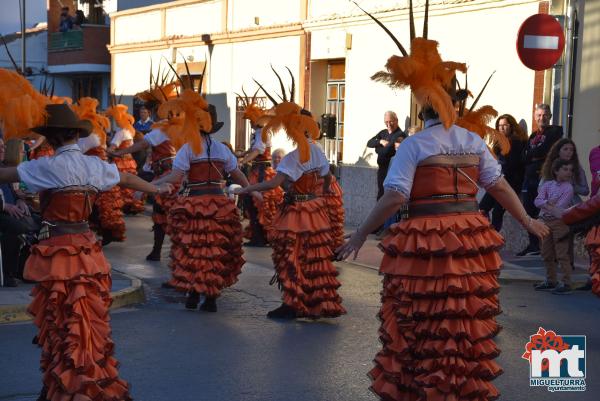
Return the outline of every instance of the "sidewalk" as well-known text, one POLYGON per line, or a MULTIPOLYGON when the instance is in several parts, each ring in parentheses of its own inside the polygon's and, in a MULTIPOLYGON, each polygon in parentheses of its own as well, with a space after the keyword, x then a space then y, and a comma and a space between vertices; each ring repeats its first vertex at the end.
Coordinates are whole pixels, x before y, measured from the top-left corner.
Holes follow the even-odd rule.
MULTIPOLYGON (((31 300, 30 293, 35 284, 27 284, 21 282, 18 287, 10 288, 6 288, 0 287, 0 324, 31 320, 31 316, 27 314, 27 308, 31 300)), ((111 295, 113 299, 111 309, 113 309, 132 304, 139 303, 144 301, 144 294, 141 280, 131 277, 114 269, 112 271, 112 288, 111 295)))
MULTIPOLYGON (((500 282, 512 282, 516 281, 533 282, 544 281, 546 269, 540 256, 535 256, 517 257, 501 250, 500 254, 504 262, 503 266, 500 273, 500 282)), ((383 255, 382 251, 377 247, 380 241, 376 240, 374 235, 370 235, 360 251, 356 260, 349 259, 345 262, 377 270, 379 268, 383 255)), ((589 277, 588 272, 588 265, 586 260, 581 260, 575 259, 575 268, 572 274, 572 280, 575 286, 585 283, 589 277)), ((346 229, 347 233, 353 232, 346 229)))

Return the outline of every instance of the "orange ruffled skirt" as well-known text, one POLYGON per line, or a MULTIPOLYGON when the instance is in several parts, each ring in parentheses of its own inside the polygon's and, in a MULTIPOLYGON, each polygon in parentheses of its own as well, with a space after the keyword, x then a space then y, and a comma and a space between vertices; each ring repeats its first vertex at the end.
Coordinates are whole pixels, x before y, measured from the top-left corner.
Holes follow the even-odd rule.
POLYGON ((341 187, 333 175, 330 188, 333 193, 325 195, 326 209, 330 220, 333 242, 332 249, 334 250, 344 243, 344 234, 345 214, 342 197, 343 193, 341 187))
MULTIPOLYGON (((253 202, 258 212, 258 220, 265 231, 267 236, 267 239, 270 240, 272 230, 273 222, 277 214, 282 207, 284 192, 282 188, 278 187, 271 190, 262 192, 263 200, 259 205, 253 198, 253 202)), ((253 168, 248 177, 249 184, 252 185, 259 183, 259 168, 253 168)), ((270 166, 265 168, 264 181, 268 181, 275 177, 276 171, 270 166)), ((249 224, 244 231, 244 237, 250 240, 253 239, 251 227, 249 224)))
POLYGON ((34 246, 25 268, 25 278, 39 282, 32 292, 33 300, 28 310, 39 330, 38 343, 42 350, 41 363, 43 382, 49 401, 79 400, 92 400, 115 401, 130 400, 127 383, 118 377, 117 360, 113 357, 114 345, 111 339, 109 308, 112 301, 110 295, 111 282, 110 268, 93 233, 89 232, 84 234, 74 234, 52 237, 34 246))
POLYGON ((94 206, 97 210, 97 222, 94 222, 92 228, 101 235, 106 232, 110 233, 114 240, 119 241, 124 241, 126 228, 122 210, 124 203, 121 197, 121 189, 117 186, 113 186, 110 190, 102 192, 99 194, 94 206))
MULTIPOLYGON (((143 200, 138 200, 134 198, 135 191, 129 188, 119 187, 121 192, 121 197, 123 201, 123 209, 126 213, 133 214, 142 213, 145 209, 143 200)), ((137 164, 131 155, 124 155, 126 156, 114 158, 113 160, 120 172, 125 172, 137 175, 137 164)))
POLYGON ((317 318, 324 317, 336 317, 346 313, 341 304, 342 300, 337 291, 341 284, 336 278, 338 274, 337 270, 331 261, 333 253, 331 248, 333 241, 328 217, 325 208, 325 199, 317 198, 312 200, 285 205, 274 221, 271 242, 273 251, 272 256, 276 273, 276 279, 282 292, 283 303, 293 308, 296 312, 298 317, 317 318))
POLYGON ((591 262, 589 272, 591 277, 592 283, 592 290, 595 295, 600 296, 600 226, 595 226, 588 232, 586 236, 585 245, 589 253, 591 258, 591 262))
POLYGON ((216 195, 202 195, 198 196, 178 196, 169 212, 168 220, 172 244, 170 265, 173 277, 169 282, 178 290, 187 292, 192 291, 204 294, 208 297, 218 297, 222 289, 236 283, 242 267, 245 262, 242 256, 242 229, 238 211, 233 201, 226 196, 216 195))
MULTIPOLYGON (((153 223, 161 226, 165 233, 169 233, 168 224, 168 217, 169 211, 174 204, 177 198, 177 194, 179 190, 179 184, 174 185, 174 189, 170 194, 160 195, 155 195, 154 198, 155 205, 154 206, 152 216, 153 223)), ((171 171, 169 170, 159 177, 160 178, 166 175, 170 174, 171 171)))
POLYGON ((371 370, 372 390, 384 400, 436 401, 493 400, 500 395, 491 381, 503 372, 493 360, 500 352, 492 338, 501 330, 494 317, 501 312, 498 297, 499 286, 497 280, 501 263, 497 250, 504 242, 483 216, 477 213, 451 215, 413 218, 391 225, 390 234, 379 245, 385 253, 380 271, 384 275, 381 310, 378 315, 381 321, 379 333, 383 347, 374 360, 376 366, 371 370))

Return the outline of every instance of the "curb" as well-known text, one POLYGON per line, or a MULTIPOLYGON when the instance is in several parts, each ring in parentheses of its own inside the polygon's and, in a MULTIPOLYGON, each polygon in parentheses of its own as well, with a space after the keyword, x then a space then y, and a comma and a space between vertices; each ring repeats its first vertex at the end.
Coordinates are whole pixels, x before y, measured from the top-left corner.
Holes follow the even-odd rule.
MULTIPOLYGON (((537 283, 544 279, 536 278, 526 278, 504 277, 499 277, 497 282, 506 284, 515 283, 537 283)), ((366 268, 378 272, 379 268, 374 266, 354 261, 349 261, 348 260, 341 262, 335 262, 340 263, 352 265, 359 267, 366 268)), ((585 281, 573 281, 572 285, 575 286, 585 284, 585 281)), ((519 266, 508 262, 504 262, 504 265, 509 266, 519 266)))
MULTIPOLYGON (((131 281, 131 285, 128 287, 111 293, 112 303, 109 310, 114 310, 126 306, 144 302, 145 298, 142 282, 140 279, 130 276, 113 268, 113 271, 117 272, 131 281)), ((33 319, 27 312, 28 304, 22 304, 20 305, 4 305, 0 306, 0 325, 2 324, 29 321, 33 319)))

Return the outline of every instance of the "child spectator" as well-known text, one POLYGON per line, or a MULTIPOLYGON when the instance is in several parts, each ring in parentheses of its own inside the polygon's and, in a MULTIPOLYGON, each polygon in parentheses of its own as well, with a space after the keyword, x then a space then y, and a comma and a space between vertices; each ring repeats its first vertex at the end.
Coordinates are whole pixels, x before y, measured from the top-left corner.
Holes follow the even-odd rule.
POLYGON ((550 234, 542 240, 541 254, 547 270, 547 279, 535 286, 535 290, 552 290, 552 294, 569 294, 571 290, 571 279, 572 263, 569 254, 569 247, 573 239, 568 226, 561 221, 562 214, 571 204, 574 192, 571 182, 573 175, 573 165, 571 161, 559 158, 554 161, 551 168, 552 179, 546 181, 540 188, 534 202, 535 206, 540 209, 540 217, 550 229, 550 234), (562 281, 559 285, 557 278, 557 262, 562 270, 562 281))

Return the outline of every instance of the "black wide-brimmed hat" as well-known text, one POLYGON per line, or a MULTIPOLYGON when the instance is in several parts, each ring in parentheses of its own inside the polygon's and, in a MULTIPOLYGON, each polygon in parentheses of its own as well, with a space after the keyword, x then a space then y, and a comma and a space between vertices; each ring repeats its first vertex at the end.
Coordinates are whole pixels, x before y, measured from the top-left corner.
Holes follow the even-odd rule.
POLYGON ((210 114, 212 123, 212 127, 209 133, 208 131, 207 134, 211 134, 216 132, 220 130, 223 126, 224 122, 217 121, 218 117, 217 116, 216 108, 213 104, 209 104, 207 112, 210 114))
POLYGON ((87 120, 80 120, 70 107, 66 104, 48 104, 46 107, 47 116, 45 121, 45 125, 32 128, 31 131, 35 132, 44 136, 52 135, 61 129, 70 130, 74 129, 79 131, 81 137, 86 137, 92 132, 93 128, 92 124, 87 120))

